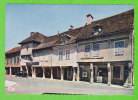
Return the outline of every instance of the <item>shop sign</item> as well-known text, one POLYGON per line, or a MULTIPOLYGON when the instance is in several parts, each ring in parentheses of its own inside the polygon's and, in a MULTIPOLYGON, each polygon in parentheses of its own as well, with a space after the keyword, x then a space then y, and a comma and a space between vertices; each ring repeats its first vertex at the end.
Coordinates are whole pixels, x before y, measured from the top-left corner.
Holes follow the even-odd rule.
POLYGON ((26 66, 38 65, 39 65, 39 62, 28 62, 27 61, 26 66))

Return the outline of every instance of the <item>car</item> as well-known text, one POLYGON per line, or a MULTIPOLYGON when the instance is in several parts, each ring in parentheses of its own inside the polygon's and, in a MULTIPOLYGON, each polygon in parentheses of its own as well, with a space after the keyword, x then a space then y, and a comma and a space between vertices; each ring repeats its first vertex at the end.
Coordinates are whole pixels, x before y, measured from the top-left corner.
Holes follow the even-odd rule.
POLYGON ((27 73, 25 71, 21 71, 17 73, 14 75, 21 77, 27 77, 27 73))

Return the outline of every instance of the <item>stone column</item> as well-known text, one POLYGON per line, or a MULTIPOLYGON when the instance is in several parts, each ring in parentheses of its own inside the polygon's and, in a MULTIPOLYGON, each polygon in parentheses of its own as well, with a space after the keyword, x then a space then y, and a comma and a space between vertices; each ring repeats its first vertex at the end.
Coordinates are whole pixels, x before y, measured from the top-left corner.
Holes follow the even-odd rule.
POLYGON ((115 66, 111 66, 111 79, 113 79, 113 67, 115 66))
POLYGON ((75 71, 75 67, 73 67, 73 80, 71 81, 75 81, 75 77, 76 75, 75 71))
POLYGON ((20 71, 23 71, 22 65, 20 68, 20 71))
POLYGON ((31 67, 32 73, 32 77, 34 77, 34 73, 33 66, 31 67))
POLYGON ((80 74, 79 68, 79 64, 77 62, 77 81, 80 81, 80 77, 79 72, 80 74))
POLYGON ((63 76, 64 72, 62 67, 60 67, 61 69, 60 73, 61 71, 61 80, 63 80, 63 76))
POLYGON ((10 67, 8 68, 10 69, 9 72, 10 70, 9 75, 12 75, 12 68, 10 67))
POLYGON ((132 88, 132 64, 130 63, 128 63, 129 72, 128 81, 128 86, 126 87, 131 88, 132 88))
POLYGON ((90 63, 90 76, 91 74, 90 78, 90 82, 92 85, 93 81, 93 63, 90 63))
POLYGON ((28 77, 28 69, 26 65, 26 71, 28 77))
POLYGON ((35 78, 36 76, 36 68, 34 67, 32 67, 32 73, 33 71, 32 76, 33 77, 35 78))
POLYGON ((95 66, 95 80, 97 81, 98 72, 98 68, 97 67, 99 66, 95 66))
POLYGON ((45 69, 46 68, 42 67, 43 71, 43 79, 45 79, 45 69))
POLYGON ((111 84, 111 68, 110 63, 107 63, 108 71, 108 81, 107 85, 110 86, 111 84))
POLYGON ((51 66, 51 78, 50 78, 52 81, 53 77, 53 68, 51 66))
POLYGON ((120 76, 121 80, 124 80, 124 68, 123 64, 120 68, 120 76))

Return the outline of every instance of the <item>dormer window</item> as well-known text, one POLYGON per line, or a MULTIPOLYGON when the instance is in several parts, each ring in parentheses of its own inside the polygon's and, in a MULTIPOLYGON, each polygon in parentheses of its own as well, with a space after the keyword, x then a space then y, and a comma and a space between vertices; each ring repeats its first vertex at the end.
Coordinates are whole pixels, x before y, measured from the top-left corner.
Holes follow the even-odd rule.
POLYGON ((97 26, 96 24, 94 28, 93 26, 94 34, 94 35, 98 35, 98 33, 102 30, 100 25, 98 23, 97 26))
POLYGON ((98 35, 99 29, 98 28, 94 28, 94 35, 98 35))
POLYGON ((66 41, 62 41, 61 44, 62 45, 66 44, 68 42, 66 41))
POLYGON ((63 45, 67 43, 71 38, 71 36, 66 34, 63 36, 62 35, 61 41, 61 45, 63 45))

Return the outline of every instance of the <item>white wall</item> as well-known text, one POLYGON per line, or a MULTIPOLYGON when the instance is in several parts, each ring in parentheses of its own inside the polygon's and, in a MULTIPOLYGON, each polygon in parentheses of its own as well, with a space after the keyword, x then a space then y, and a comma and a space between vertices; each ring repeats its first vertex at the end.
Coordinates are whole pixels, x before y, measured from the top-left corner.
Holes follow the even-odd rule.
POLYGON ((67 45, 55 47, 53 47, 52 63, 52 66, 72 66, 76 67, 77 55, 77 49, 75 45, 76 44, 70 44, 72 45, 67 45), (66 53, 65 55, 66 51, 66 50, 70 50, 70 59, 68 60, 66 60, 66 53), (62 50, 63 50, 63 60, 59 60, 59 51, 62 50))

